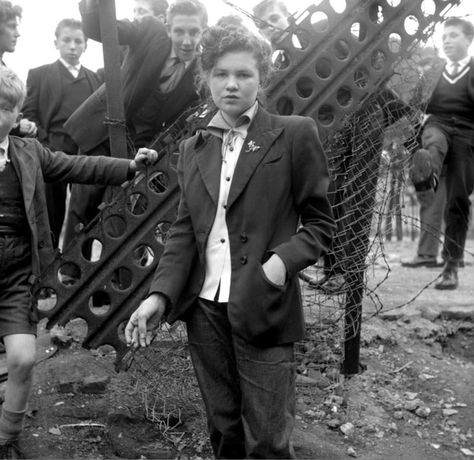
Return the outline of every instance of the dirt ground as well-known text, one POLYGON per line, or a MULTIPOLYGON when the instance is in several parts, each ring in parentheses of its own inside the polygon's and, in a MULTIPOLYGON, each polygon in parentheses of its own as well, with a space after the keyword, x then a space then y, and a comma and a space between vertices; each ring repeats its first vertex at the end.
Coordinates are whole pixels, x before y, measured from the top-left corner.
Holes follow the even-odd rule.
MULTIPOLYGON (((408 269, 400 266, 400 258, 413 256, 415 244, 409 241, 387 243, 385 249, 387 264, 379 262, 367 276, 374 287, 389 274, 387 279, 374 291, 383 307, 381 315, 372 316, 373 311, 380 308, 370 295, 363 306, 367 316, 362 329, 361 363, 365 371, 350 378, 340 375, 338 365, 340 360, 327 345, 338 341, 337 332, 326 331, 325 349, 317 338, 318 320, 310 321, 308 340, 298 345, 297 424, 294 439, 298 458, 340 459, 357 458, 369 460, 384 459, 436 460, 474 458, 474 393, 471 388, 474 377, 474 241, 469 240, 465 267, 460 274, 460 289, 450 293, 436 291, 430 285, 441 269, 408 269)), ((147 353, 138 356, 128 371, 117 373, 114 368, 115 352, 109 348, 92 351, 81 348, 80 341, 84 333, 81 320, 74 320, 53 344, 42 323, 38 343, 38 359, 34 388, 22 441, 27 457, 47 459, 154 458, 186 459, 211 458, 202 407, 186 349, 179 337, 179 327, 147 353)), ((316 295, 304 287, 305 296, 316 295)))

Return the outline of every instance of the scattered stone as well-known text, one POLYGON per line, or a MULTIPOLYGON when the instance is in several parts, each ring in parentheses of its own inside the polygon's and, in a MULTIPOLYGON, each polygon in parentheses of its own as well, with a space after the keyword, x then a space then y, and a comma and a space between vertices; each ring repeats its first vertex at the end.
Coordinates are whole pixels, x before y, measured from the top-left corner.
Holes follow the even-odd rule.
POLYGON ((404 418, 404 412, 399 410, 394 412, 394 418, 398 420, 400 420, 404 418))
POLYGON ((351 447, 348 447, 347 451, 347 455, 354 458, 357 458, 357 454, 354 448, 350 446, 351 447))
POLYGON ((461 451, 465 456, 474 457, 474 452, 469 449, 465 448, 462 448, 460 449, 461 451))
POLYGON ((51 434, 59 436, 61 435, 61 430, 59 428, 55 427, 51 428, 47 431, 51 434))
POLYGON ((431 445, 434 449, 438 450, 441 446, 442 445, 438 444, 431 443, 431 445))
POLYGON ((415 414, 421 418, 426 418, 430 415, 431 411, 430 407, 422 406, 420 407, 419 407, 415 410, 415 414))
POLYGON ((81 385, 80 391, 83 393, 92 394, 104 393, 110 380, 110 376, 106 375, 92 375, 85 377, 81 385))
POLYGON ((296 379, 296 384, 311 386, 317 386, 318 384, 318 382, 314 379, 307 376, 301 374, 297 374, 296 379))
POLYGON ((63 327, 56 325, 50 330, 50 339, 52 343, 56 345, 60 348, 69 348, 73 341, 73 338, 69 332, 63 327))
POLYGON ((326 421, 326 424, 329 428, 333 429, 337 429, 340 425, 341 427, 341 422, 339 419, 335 418, 334 419, 330 419, 326 421))
POLYGON ((318 370, 310 368, 309 370, 308 368, 308 377, 312 379, 316 382, 316 386, 321 389, 325 389, 331 385, 331 381, 318 370))
POLYGON ((403 408, 408 411, 413 412, 421 405, 421 401, 417 399, 416 400, 412 400, 408 401, 405 402, 403 408))
POLYGON ((354 426, 352 423, 348 422, 349 423, 345 423, 339 427, 340 431, 346 436, 351 436, 354 432, 355 427, 354 426))
POLYGON ((364 333, 361 339, 364 345, 369 345, 374 343, 385 344, 396 344, 397 341, 392 332, 389 328, 384 320, 392 321, 397 319, 401 316, 396 317, 392 316, 395 314, 396 310, 387 312, 381 314, 383 319, 375 317, 371 319, 364 324, 364 333))
POLYGON ((60 375, 59 377, 58 388, 58 392, 61 393, 74 393, 76 392, 78 387, 81 380, 79 376, 73 375, 60 375))
POLYGON ((426 319, 433 322, 434 321, 439 318, 441 313, 439 308, 436 307, 431 305, 427 305, 420 308, 422 318, 426 319))
POLYGON ((442 409, 444 410, 442 412, 443 416, 447 417, 458 414, 458 411, 455 409, 442 409))
POLYGON ((390 423, 388 427, 390 431, 395 432, 393 433, 397 433, 399 431, 398 427, 395 422, 394 424, 393 422, 391 423, 390 423))

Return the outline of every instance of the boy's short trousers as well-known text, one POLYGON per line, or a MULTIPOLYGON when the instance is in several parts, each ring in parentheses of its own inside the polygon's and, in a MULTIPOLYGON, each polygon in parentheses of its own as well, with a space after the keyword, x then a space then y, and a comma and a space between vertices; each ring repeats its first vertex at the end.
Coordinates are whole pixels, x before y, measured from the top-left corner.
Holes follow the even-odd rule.
POLYGON ((31 292, 31 273, 32 275, 30 240, 27 236, 0 234, 0 338, 3 342, 3 337, 13 334, 31 334, 36 335, 38 318, 36 302, 31 292))

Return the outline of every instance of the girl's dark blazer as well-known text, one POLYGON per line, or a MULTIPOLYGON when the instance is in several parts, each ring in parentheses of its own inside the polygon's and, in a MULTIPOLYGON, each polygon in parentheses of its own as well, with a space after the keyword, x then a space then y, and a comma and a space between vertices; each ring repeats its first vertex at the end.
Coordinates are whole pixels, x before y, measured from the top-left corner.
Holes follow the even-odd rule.
POLYGON ((60 152, 53 152, 45 148, 36 139, 20 138, 10 135, 9 153, 13 166, 21 183, 24 203, 31 237, 32 265, 33 282, 45 267, 53 261, 54 255, 46 203, 45 188, 45 182, 64 181, 76 183, 103 184, 121 185, 127 178, 130 161, 97 156, 98 157, 73 156, 60 152))
MULTIPOLYGON (((259 108, 249 129, 234 174, 226 208, 226 220, 229 233, 231 258, 231 286, 228 307, 228 316, 234 332, 252 343, 263 346, 293 342, 304 337, 304 320, 297 272, 315 262, 330 244, 334 223, 327 195, 329 180, 325 155, 319 139, 315 122, 310 118, 295 116, 288 117, 273 115, 259 108), (273 252, 279 255, 287 268, 287 280, 283 287, 276 285, 266 278, 261 266, 273 252)), ((184 319, 198 295, 204 280, 206 243, 216 214, 218 204, 221 161, 221 140, 204 131, 181 143, 178 172, 181 194, 178 216, 171 231, 149 292, 162 292, 170 301, 170 309, 167 315, 168 322, 184 319)))

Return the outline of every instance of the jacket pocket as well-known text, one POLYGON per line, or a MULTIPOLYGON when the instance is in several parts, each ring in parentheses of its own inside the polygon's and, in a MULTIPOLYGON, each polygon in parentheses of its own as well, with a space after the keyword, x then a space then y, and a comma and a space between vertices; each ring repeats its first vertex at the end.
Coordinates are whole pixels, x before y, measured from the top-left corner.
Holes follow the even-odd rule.
POLYGON ((236 326, 239 335, 252 342, 273 342, 285 326, 290 304, 287 298, 288 281, 282 286, 275 284, 267 278, 259 261, 255 259, 250 259, 244 275, 239 281, 240 298, 237 302, 238 306, 230 314, 232 323, 236 326))

